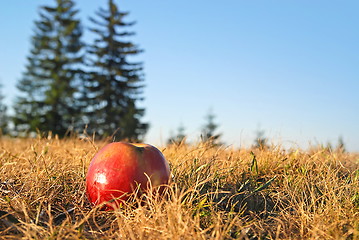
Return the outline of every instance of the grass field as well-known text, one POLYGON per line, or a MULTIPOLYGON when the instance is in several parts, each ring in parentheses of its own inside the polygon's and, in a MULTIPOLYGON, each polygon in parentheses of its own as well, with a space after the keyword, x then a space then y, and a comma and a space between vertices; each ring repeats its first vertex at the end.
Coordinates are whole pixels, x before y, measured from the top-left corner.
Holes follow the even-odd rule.
POLYGON ((7 239, 359 239, 359 156, 355 154, 333 151, 324 148, 306 151, 298 150, 289 151, 276 147, 264 150, 254 149, 236 149, 200 144, 193 146, 169 146, 161 149, 170 164, 173 177, 165 197, 160 199, 145 195, 141 200, 129 202, 126 206, 116 211, 101 211, 88 203, 85 193, 85 178, 88 166, 93 156, 105 143, 74 139, 63 140, 53 139, 0 139, 0 239, 7 239))

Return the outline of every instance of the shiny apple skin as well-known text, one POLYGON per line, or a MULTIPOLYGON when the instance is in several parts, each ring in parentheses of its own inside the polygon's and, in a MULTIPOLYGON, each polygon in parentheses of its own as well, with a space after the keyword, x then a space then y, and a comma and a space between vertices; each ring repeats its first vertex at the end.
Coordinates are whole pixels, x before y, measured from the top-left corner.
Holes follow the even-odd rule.
POLYGON ((155 147, 149 144, 137 143, 114 142, 107 145, 100 150, 93 158, 90 164, 86 178, 86 190, 89 201, 93 204, 96 205, 111 201, 105 205, 105 209, 111 209, 119 207, 136 189, 139 185, 140 192, 146 192, 151 185, 153 188, 168 184, 170 176, 170 169, 168 163, 161 152, 155 147))

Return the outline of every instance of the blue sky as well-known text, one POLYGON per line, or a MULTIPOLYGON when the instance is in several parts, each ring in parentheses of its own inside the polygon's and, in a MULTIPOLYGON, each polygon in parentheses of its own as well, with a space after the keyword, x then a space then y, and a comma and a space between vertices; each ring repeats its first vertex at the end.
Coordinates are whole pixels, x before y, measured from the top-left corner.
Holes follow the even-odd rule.
MULTIPOLYGON (((240 146, 251 146, 258 127, 265 131, 265 135, 275 143, 302 148, 330 141, 335 145, 341 135, 349 151, 359 151, 359 1, 308 1, 268 0, 254 1, 234 0, 218 1, 190 0, 172 1, 155 0, 149 1, 117 1, 121 10, 129 11, 128 21, 136 20, 137 24, 132 28, 137 34, 131 39, 146 51, 137 59, 144 62, 145 82, 145 101, 140 104, 146 108, 145 119, 151 126, 146 138, 147 142, 158 145, 165 143, 170 134, 183 124, 191 141, 197 140, 209 109, 213 110, 224 142, 229 145, 240 146)), ((25 68, 34 21, 38 16, 38 6, 45 4, 54 4, 49 0, 39 0, 27 1, 13 0, 1 3, 0 12, 0 80, 4 86, 3 92, 6 97, 6 101, 9 105, 17 94, 15 86, 25 68)), ((77 6, 81 11, 79 15, 84 25, 88 24, 88 18, 101 6, 106 7, 107 0, 77 0, 77 6)), ((88 41, 91 37, 86 30, 83 40, 88 41)))

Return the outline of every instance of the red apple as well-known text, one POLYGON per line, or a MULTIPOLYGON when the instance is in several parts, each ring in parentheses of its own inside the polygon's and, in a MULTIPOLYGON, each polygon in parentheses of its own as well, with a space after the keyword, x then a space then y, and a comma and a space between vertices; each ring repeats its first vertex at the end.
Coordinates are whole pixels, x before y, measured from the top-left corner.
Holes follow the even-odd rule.
POLYGON ((170 171, 168 163, 160 151, 155 147, 147 144, 135 143, 116 142, 108 144, 104 147, 95 155, 90 164, 86 179, 86 189, 89 200, 92 204, 97 205, 107 202, 105 208, 110 209, 115 208, 128 199, 130 195, 136 191, 142 193, 154 188, 168 184, 170 176, 170 171))

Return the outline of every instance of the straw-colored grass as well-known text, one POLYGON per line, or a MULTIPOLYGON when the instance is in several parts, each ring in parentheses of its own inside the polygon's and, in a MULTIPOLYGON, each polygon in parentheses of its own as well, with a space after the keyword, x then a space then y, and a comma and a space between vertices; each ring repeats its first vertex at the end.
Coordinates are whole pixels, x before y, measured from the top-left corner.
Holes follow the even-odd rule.
POLYGON ((161 148, 171 167, 173 178, 165 195, 161 199, 144 195, 141 200, 130 202, 121 209, 114 211, 102 211, 93 207, 88 203, 85 192, 85 178, 88 166, 93 156, 105 143, 74 139, 61 140, 55 139, 0 139, 0 239, 7 239, 253 239, 359 239, 359 156, 355 154, 319 149, 305 152, 300 150, 286 151, 278 147, 263 150, 237 149, 201 144, 194 146, 179 146, 173 145, 161 148))

